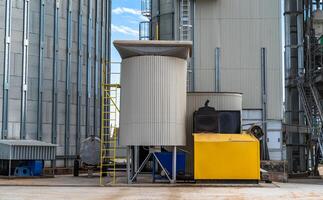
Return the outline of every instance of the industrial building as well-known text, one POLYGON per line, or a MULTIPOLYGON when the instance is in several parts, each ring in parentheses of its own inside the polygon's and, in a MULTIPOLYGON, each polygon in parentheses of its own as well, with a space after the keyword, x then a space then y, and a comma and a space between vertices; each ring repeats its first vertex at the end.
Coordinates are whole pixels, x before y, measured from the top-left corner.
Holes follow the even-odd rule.
MULTIPOLYGON (((148 186, 168 183, 182 186, 215 186, 220 183, 271 188, 271 181, 281 182, 282 189, 289 178, 302 177, 306 183, 312 176, 321 185, 323 146, 322 126, 323 116, 322 98, 323 26, 323 1, 316 0, 141 0, 141 14, 145 20, 139 23, 138 40, 111 40, 112 0, 0 0, 0 184, 69 185, 123 186, 133 184, 148 186), (120 82, 115 82, 111 68, 111 48, 112 44, 120 55, 120 82), (21 181, 20 177, 33 178, 31 182, 21 181)), ((138 17, 140 11, 127 9, 138 17)))
MULTIPOLYGON (((143 2, 144 14, 150 18, 150 26, 143 22, 140 38, 144 39, 175 40, 193 40, 193 55, 189 66, 188 77, 188 91, 193 92, 238 92, 243 93, 243 109, 242 116, 243 124, 262 123, 266 133, 270 159, 275 160, 283 160, 285 155, 282 140, 283 106, 283 94, 282 43, 281 25, 282 21, 281 9, 281 1, 277 0, 271 1, 260 1, 256 0, 247 2, 235 0, 219 1, 200 0, 192 1, 188 0, 166 1, 153 0, 143 2)), ((244 129, 249 128, 245 125, 244 129)))
POLYGON ((110 9, 111 1, 63 0, 44 0, 38 1, 0 0, 0 62, 1 112, 0 117, 1 139, 12 140, 36 140, 54 144, 57 144, 56 161, 56 167, 73 167, 73 160, 80 154, 80 142, 91 135, 100 135, 101 84, 103 71, 109 72, 110 16, 110 9))

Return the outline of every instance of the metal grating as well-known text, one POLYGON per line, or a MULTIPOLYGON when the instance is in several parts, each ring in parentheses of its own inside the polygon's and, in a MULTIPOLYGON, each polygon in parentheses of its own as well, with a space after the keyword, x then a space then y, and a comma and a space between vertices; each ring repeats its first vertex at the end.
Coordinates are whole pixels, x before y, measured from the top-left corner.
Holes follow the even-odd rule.
POLYGON ((53 160, 55 159, 56 151, 56 147, 57 145, 49 143, 39 141, 31 140, 0 140, 0 159, 3 160, 53 160))

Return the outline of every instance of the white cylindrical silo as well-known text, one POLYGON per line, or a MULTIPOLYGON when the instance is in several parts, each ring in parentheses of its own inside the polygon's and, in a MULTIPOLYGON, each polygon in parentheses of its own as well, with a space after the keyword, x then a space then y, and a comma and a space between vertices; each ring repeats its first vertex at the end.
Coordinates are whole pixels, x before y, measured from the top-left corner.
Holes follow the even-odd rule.
POLYGON ((180 146, 185 145, 186 141, 185 132, 186 104, 186 93, 187 59, 191 43, 187 42, 181 42, 141 41, 123 42, 117 41, 114 43, 123 59, 121 69, 121 98, 120 107, 121 111, 120 116, 120 141, 121 145, 132 146, 180 146))

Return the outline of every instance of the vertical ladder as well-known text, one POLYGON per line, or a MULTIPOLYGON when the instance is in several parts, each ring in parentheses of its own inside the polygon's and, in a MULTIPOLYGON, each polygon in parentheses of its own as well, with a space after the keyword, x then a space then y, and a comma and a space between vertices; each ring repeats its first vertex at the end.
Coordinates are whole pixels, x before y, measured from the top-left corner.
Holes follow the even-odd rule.
POLYGON ((101 137, 100 160, 100 185, 105 185, 104 176, 110 176, 113 180, 109 183, 116 184, 116 155, 118 132, 118 124, 119 112, 120 112, 118 104, 118 97, 120 86, 119 84, 102 84, 102 100, 101 104, 102 108, 101 115, 101 137))
POLYGON ((191 40, 191 27, 192 29, 191 20, 191 11, 190 0, 180 0, 180 40, 191 40))

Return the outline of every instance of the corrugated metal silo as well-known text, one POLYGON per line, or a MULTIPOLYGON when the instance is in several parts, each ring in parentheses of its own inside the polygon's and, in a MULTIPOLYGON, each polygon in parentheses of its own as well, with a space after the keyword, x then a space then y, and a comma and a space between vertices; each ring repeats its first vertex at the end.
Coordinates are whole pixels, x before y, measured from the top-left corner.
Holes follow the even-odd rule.
POLYGON ((121 67, 121 86, 120 141, 121 145, 132 146, 180 146, 185 145, 185 128, 186 106, 186 80, 187 60, 191 46, 191 42, 162 41, 115 41, 114 43, 120 54, 123 59, 121 67))
MULTIPOLYGON (((100 115, 100 98, 101 62, 108 59, 108 27, 109 18, 108 11, 111 0, 0 0, 0 73, 1 135, 1 139, 26 139, 39 140, 58 144, 57 152, 58 158, 65 159, 64 166, 68 165, 68 160, 78 153, 80 139, 92 134, 99 135, 100 115)), ((56 166, 62 166, 63 162, 58 162, 56 166)))

